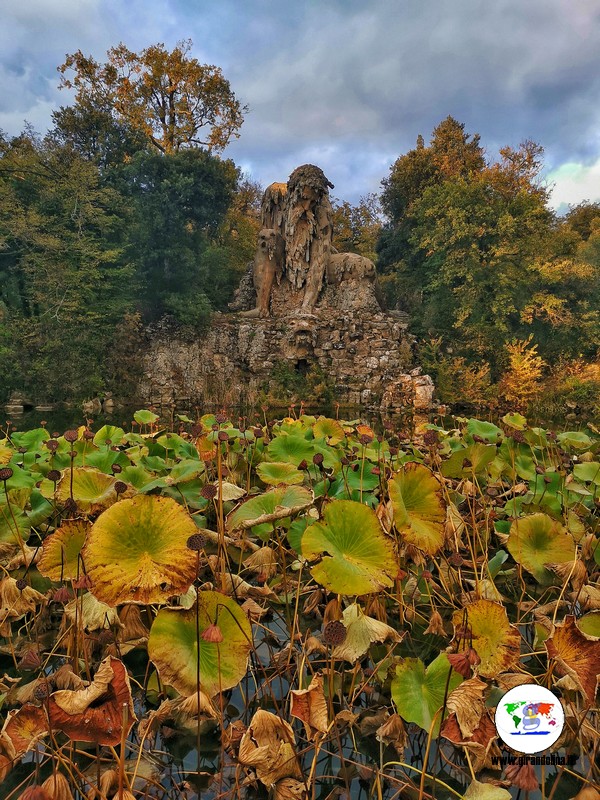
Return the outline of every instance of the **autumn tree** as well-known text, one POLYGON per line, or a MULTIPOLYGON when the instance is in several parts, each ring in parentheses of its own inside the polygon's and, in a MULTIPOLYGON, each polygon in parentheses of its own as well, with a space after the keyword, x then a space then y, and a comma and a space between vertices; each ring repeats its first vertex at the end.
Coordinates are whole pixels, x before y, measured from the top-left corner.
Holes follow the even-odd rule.
POLYGON ((186 147, 203 146, 214 152, 221 152, 242 125, 245 108, 241 106, 219 67, 199 63, 189 55, 192 47, 191 39, 179 42, 170 53, 162 44, 153 45, 137 53, 131 51, 122 43, 107 52, 108 62, 100 63, 80 51, 66 56, 66 61, 58 68, 61 75, 61 88, 75 89, 76 106, 83 111, 92 109, 110 111, 116 121, 141 134, 163 154, 173 154, 186 147))

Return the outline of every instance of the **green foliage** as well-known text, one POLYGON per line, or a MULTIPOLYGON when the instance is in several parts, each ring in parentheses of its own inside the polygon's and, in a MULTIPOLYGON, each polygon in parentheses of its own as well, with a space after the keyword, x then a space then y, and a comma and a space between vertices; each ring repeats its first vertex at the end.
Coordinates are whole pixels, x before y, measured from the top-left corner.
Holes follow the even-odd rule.
POLYGON ((124 199, 113 190, 101 185, 97 168, 68 147, 37 139, 30 131, 17 138, 0 142, 0 285, 4 326, 0 351, 0 366, 9 387, 21 389, 34 397, 48 399, 89 396, 97 392, 104 384, 103 371, 114 335, 114 328, 129 308, 130 298, 122 288, 130 282, 133 271, 124 256, 124 238, 127 216, 124 199), (18 363, 16 374, 6 372, 18 363))
POLYGON ((435 129, 429 148, 422 143, 396 161, 383 185, 382 206, 389 219, 378 240, 379 270, 389 303, 410 312, 414 332, 423 338, 438 337, 462 362, 438 364, 439 372, 457 373, 475 363, 488 362, 492 378, 497 378, 504 367, 501 346, 532 335, 543 357, 549 360, 562 356, 594 355, 600 345, 600 263, 596 243, 599 211, 596 205, 583 205, 573 210, 562 223, 547 207, 548 194, 540 179, 542 148, 531 142, 524 142, 518 149, 502 148, 497 163, 486 163, 477 135, 471 139, 460 124, 450 117, 435 129))

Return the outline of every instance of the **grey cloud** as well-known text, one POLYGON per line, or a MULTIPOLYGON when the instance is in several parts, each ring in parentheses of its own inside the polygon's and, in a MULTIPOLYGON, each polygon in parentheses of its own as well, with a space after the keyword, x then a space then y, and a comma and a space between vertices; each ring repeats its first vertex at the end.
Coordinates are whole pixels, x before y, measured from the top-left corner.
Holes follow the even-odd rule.
POLYGON ((134 50, 160 40, 171 46, 179 39, 192 37, 196 57, 221 66, 238 97, 251 107, 239 140, 226 151, 264 183, 283 178, 300 162, 317 161, 336 185, 336 195, 353 199, 376 188, 393 160, 412 146, 418 133, 428 136, 435 125, 449 113, 465 123, 468 132, 479 132, 491 156, 501 146, 532 138, 546 147, 549 168, 567 161, 594 162, 600 155, 600 7, 588 0, 397 0, 298 0, 294 3, 268 0, 138 0, 125 4, 117 0, 27 0, 27 10, 9 11, 5 34, 0 33, 0 64, 22 73, 6 96, 0 116, 0 126, 7 128, 16 113, 41 117, 44 104, 68 101, 54 89, 55 67, 68 53, 80 48, 101 58, 107 48, 121 40, 134 50))

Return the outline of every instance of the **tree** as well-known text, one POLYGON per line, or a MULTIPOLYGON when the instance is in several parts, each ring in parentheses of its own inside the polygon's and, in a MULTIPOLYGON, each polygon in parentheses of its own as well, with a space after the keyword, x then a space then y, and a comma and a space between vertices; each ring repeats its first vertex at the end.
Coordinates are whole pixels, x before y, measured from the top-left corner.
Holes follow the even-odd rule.
POLYGON ((139 152, 124 171, 133 217, 129 238, 131 258, 136 264, 139 298, 145 320, 154 320, 168 312, 184 323, 199 324, 205 321, 211 309, 219 307, 225 278, 225 265, 212 259, 207 251, 216 239, 235 192, 238 173, 232 161, 223 161, 200 149, 189 149, 166 156, 156 153, 139 152))
POLYGON ((132 271, 123 254, 123 239, 127 222, 127 210, 122 198, 112 189, 101 186, 96 167, 73 151, 50 140, 41 141, 29 131, 10 140, 0 138, 0 314, 4 330, 0 342, 0 384, 11 389, 19 389, 38 399, 55 400, 88 396, 106 387, 106 365, 115 336, 115 328, 133 305, 130 290, 132 271))
POLYGON ((353 205, 346 201, 341 203, 333 199, 333 244, 339 252, 352 252, 357 253, 372 260, 376 259, 375 247, 382 225, 382 216, 381 207, 377 195, 372 193, 362 197, 357 205, 353 205))
POLYGON ((215 152, 223 151, 232 136, 238 136, 246 107, 241 107, 219 67, 201 64, 189 55, 192 46, 190 39, 178 43, 170 53, 162 44, 153 45, 135 54, 122 43, 107 51, 108 61, 102 65, 80 51, 66 56, 66 61, 58 68, 61 75, 61 88, 74 88, 76 92, 76 105, 82 109, 110 110, 115 119, 132 130, 142 133, 161 153, 170 154, 187 147, 204 146, 215 152), (68 72, 74 72, 73 77, 67 77, 68 72))

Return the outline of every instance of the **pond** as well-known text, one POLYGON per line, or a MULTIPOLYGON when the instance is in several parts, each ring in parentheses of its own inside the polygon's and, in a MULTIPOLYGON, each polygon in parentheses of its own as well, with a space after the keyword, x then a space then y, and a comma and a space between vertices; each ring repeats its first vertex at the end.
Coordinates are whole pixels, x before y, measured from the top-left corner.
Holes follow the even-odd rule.
MULTIPOLYGON (((60 771, 78 800, 96 787, 109 800, 124 786, 136 798, 373 798, 425 797, 503 800, 528 790, 530 800, 572 798, 588 783, 597 784, 598 717, 595 674, 600 671, 599 552, 600 437, 594 430, 547 432, 510 413, 497 424, 471 418, 446 429, 432 424, 409 441, 405 424, 310 417, 274 419, 262 408, 251 417, 205 414, 165 422, 150 412, 136 413, 136 426, 91 423, 92 431, 74 430, 69 419, 47 419, 48 430, 21 430, 0 443, 0 665, 3 732, 0 749, 3 800, 17 800, 25 789, 60 771), (499 766, 511 753, 497 737, 493 716, 507 690, 525 682, 550 687, 565 712, 565 731, 550 753, 558 763, 499 766)), ((133 417, 120 408, 116 420, 133 417)))

